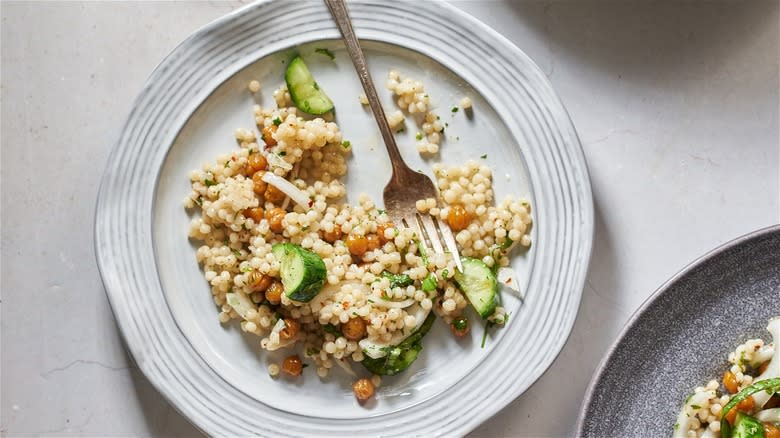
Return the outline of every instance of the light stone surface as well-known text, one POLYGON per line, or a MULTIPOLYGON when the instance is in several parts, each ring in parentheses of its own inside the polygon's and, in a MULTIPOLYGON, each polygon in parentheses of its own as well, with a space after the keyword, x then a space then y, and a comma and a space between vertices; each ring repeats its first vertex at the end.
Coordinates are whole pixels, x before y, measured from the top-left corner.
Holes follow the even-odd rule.
MULTIPOLYGON (((602 356, 630 315, 668 277, 711 248, 748 232, 780 221, 780 74, 780 12, 779 1, 670 3, 665 1, 563 1, 458 1, 453 4, 492 26, 526 52, 548 75, 579 131, 591 173, 596 211, 596 229, 592 262, 575 328, 560 356, 538 382, 514 402, 473 432, 472 436, 571 436, 584 391, 602 356)), ((1 2, 2 112, 0 169, 2 198, 1 287, 0 435, 5 436, 194 436, 199 433, 151 387, 125 352, 96 268, 92 243, 95 200, 104 162, 136 95, 154 66, 193 30, 241 6, 240 2, 83 3, 1 2)))

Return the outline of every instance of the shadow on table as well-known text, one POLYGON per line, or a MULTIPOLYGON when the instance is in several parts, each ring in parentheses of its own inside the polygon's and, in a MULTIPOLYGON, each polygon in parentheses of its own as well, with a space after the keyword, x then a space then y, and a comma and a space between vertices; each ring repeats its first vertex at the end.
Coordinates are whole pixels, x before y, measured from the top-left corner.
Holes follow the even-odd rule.
POLYGON ((125 353, 128 363, 132 364, 130 374, 139 404, 150 436, 159 437, 181 437, 192 438, 205 436, 171 405, 149 381, 138 367, 125 347, 125 353))
MULTIPOLYGON (((726 65, 748 71, 752 66, 739 64, 740 49, 758 38, 777 42, 779 1, 733 2, 668 2, 583 0, 579 1, 539 2, 521 1, 511 2, 507 8, 517 22, 539 34, 546 43, 553 58, 566 58, 572 63, 603 70, 606 80, 616 78, 663 87, 671 86, 686 87, 709 76, 730 74, 718 68, 726 65), (774 33, 773 37, 767 38, 767 33, 774 33)), ((554 67, 547 75, 554 74, 554 67)))

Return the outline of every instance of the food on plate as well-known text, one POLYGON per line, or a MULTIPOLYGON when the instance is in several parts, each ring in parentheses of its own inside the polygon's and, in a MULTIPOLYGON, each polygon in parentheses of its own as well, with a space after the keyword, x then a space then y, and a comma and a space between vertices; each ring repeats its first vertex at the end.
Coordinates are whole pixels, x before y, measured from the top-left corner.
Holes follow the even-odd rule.
POLYGON ((333 101, 322 91, 300 56, 288 64, 284 86, 273 93, 277 107, 254 106, 257 131, 240 129, 234 133, 239 147, 190 172, 191 190, 184 203, 193 213, 188 236, 201 244, 195 255, 209 284, 222 324, 237 319, 242 330, 260 337, 259 347, 270 351, 285 349, 291 354, 280 364, 269 364, 268 373, 273 377, 297 378, 310 364, 323 379, 335 366, 354 378, 353 393, 362 402, 373 396, 380 383, 379 375, 394 375, 407 369, 421 354, 424 338, 438 318, 451 327, 454 336, 463 337, 471 328, 466 309, 471 304, 486 327, 505 324, 509 315, 500 303, 500 285, 510 292, 519 291, 517 275, 508 265, 511 249, 530 245, 531 214, 529 202, 509 197, 494 205, 491 169, 472 160, 458 166, 434 164, 432 169, 439 189, 439 199, 423 199, 417 202, 418 211, 438 217, 452 228, 462 256, 463 272, 459 272, 451 254, 434 254, 412 229, 393 224, 384 210, 365 194, 348 202, 342 177, 347 174, 347 155, 361 152, 343 137, 340 126, 334 122, 333 101), (364 380, 352 366, 359 363, 371 375, 364 380))
POLYGON ((780 338, 780 315, 770 320, 767 329, 773 338, 773 342, 768 344, 760 339, 751 339, 740 345, 727 357, 731 367, 724 373, 720 384, 715 380, 711 380, 707 385, 695 388, 694 393, 687 398, 674 426, 674 437, 774 438, 780 438, 780 349, 778 345, 780 338))

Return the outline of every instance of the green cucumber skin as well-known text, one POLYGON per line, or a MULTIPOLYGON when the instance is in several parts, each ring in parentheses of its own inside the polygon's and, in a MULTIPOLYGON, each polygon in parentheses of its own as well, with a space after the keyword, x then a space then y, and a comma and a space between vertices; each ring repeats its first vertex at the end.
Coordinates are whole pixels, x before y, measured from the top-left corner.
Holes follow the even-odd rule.
POLYGON ((321 115, 333 110, 333 104, 329 97, 321 90, 312 75, 307 66, 299 56, 295 56, 288 65, 285 75, 285 81, 292 100, 295 106, 300 110, 313 115, 321 115))
POLYGON ((324 263, 318 255, 297 245, 286 243, 282 243, 273 245, 272 250, 274 256, 281 262, 280 271, 286 296, 292 300, 302 302, 309 302, 317 295, 324 285, 327 271, 324 263), (300 260, 302 264, 302 273, 289 272, 294 268, 295 258, 300 260), (296 281, 297 276, 301 278, 296 281))
POLYGON ((454 276, 455 282, 468 299, 472 306, 482 318, 487 318, 493 314, 498 303, 498 284, 497 279, 492 270, 480 260, 468 257, 460 257, 464 272, 456 272, 454 276), (476 275, 485 275, 481 280, 486 282, 489 290, 487 296, 481 291, 477 291, 472 288, 470 276, 476 275))
POLYGON ((764 438, 765 436, 763 425, 760 421, 748 415, 738 412, 733 429, 730 435, 731 438, 764 438))
POLYGON ((375 359, 365 356, 361 363, 371 372, 375 374, 391 376, 399 373, 407 369, 417 358, 422 348, 422 339, 430 329, 435 319, 434 313, 430 312, 421 326, 407 338, 397 346, 392 348, 385 357, 375 359))

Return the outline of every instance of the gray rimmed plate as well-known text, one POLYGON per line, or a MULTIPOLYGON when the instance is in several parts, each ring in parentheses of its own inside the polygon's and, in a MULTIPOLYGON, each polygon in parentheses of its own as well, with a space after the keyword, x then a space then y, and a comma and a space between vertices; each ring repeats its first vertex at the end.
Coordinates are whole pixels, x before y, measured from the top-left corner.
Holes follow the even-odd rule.
POLYGON ((579 437, 671 436, 676 417, 685 397, 694 388, 717 376, 724 371, 728 353, 748 338, 769 338, 765 328, 769 319, 780 314, 780 225, 759 230, 724 244, 690 264, 659 288, 631 318, 594 375, 582 406, 577 427, 579 437))

